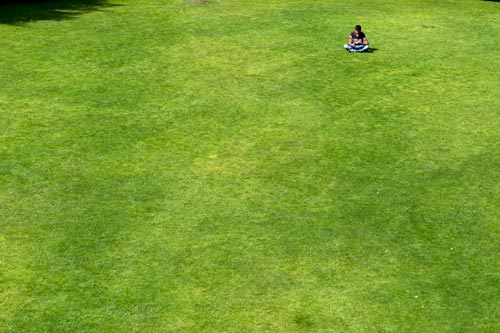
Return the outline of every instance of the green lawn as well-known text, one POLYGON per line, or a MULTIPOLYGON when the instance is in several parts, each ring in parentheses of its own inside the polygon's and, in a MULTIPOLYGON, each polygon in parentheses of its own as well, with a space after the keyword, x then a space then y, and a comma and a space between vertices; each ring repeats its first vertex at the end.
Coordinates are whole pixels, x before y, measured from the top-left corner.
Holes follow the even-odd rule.
POLYGON ((495 333, 500 331, 500 2, 476 0, 208 0, 199 4, 180 0, 59 1, 0 5, 0 332, 110 333, 115 332, 336 332, 495 333), (375 50, 370 54, 350 54, 342 48, 355 24, 361 24, 375 50))

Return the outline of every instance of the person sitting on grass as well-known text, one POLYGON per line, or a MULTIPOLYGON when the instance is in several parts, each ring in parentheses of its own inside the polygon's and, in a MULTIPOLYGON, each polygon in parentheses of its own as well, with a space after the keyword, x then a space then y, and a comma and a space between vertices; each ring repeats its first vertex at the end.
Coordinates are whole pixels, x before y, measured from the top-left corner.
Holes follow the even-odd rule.
POLYGON ((369 43, 367 39, 365 34, 361 31, 361 27, 360 25, 356 25, 354 31, 350 33, 349 37, 349 41, 348 44, 345 44, 344 47, 347 51, 352 52, 363 52, 368 50, 369 48, 369 43))

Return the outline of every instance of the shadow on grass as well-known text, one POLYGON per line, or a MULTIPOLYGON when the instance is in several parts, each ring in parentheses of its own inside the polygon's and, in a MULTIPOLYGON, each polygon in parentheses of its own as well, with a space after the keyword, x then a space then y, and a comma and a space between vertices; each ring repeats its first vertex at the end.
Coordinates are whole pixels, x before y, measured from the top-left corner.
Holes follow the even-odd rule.
POLYGON ((0 0, 0 24, 21 25, 29 22, 43 20, 51 20, 58 21, 72 19, 78 16, 89 12, 103 10, 106 8, 117 6, 116 4, 111 4, 106 0, 58 0, 54 1, 46 0, 0 0))

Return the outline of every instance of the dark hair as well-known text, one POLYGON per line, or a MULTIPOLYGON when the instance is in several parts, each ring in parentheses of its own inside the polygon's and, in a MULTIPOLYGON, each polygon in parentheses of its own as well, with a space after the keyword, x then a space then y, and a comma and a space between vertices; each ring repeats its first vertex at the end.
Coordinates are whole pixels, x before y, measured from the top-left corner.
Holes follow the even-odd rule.
POLYGON ((355 28, 355 30, 360 31, 361 31, 361 26, 360 25, 356 25, 355 28))

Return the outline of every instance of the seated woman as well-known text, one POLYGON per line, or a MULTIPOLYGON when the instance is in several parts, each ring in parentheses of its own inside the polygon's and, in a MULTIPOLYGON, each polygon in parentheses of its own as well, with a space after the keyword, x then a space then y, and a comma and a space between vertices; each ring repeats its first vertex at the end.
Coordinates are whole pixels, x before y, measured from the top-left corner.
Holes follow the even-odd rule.
POLYGON ((347 51, 352 52, 363 52, 368 50, 369 48, 369 43, 367 39, 365 34, 361 31, 361 27, 360 25, 356 25, 354 31, 350 33, 349 37, 349 41, 348 44, 345 44, 344 47, 347 51))

